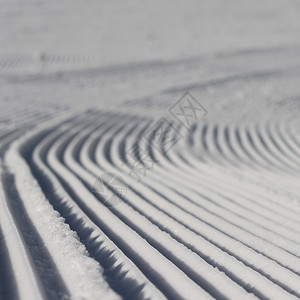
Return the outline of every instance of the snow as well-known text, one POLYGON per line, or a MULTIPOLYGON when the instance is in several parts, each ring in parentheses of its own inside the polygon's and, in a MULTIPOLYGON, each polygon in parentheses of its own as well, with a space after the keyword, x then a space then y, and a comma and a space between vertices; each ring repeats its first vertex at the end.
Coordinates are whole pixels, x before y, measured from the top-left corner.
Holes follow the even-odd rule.
POLYGON ((300 195, 299 181, 300 163, 299 111, 300 87, 299 51, 300 7, 296 0, 237 1, 231 0, 222 3, 216 0, 158 1, 50 1, 31 0, 24 3, 14 0, 0 2, 0 173, 0 249, 5 254, 0 259, 3 282, 0 292, 0 298, 11 299, 205 299, 300 299, 300 195), (94 190, 101 186, 118 200, 107 205, 105 195, 94 190), (167 131, 152 132, 150 128, 160 120, 165 120, 167 131), (126 193, 119 193, 105 174, 115 175, 117 185, 126 193), (165 140, 178 143, 171 146, 165 140), (138 151, 129 151, 138 146, 138 151))

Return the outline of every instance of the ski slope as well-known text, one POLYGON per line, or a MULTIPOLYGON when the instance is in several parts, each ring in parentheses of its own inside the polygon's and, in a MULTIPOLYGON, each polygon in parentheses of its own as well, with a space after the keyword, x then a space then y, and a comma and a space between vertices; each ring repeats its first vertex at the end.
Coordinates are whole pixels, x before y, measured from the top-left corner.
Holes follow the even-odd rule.
POLYGON ((300 299, 300 98, 299 23, 300 7, 296 1, 255 1, 250 3, 231 0, 226 6, 215 1, 190 1, 184 3, 155 3, 92 1, 75 3, 54 1, 47 3, 30 1, 21 9, 16 1, 2 1, 0 25, 6 29, 0 39, 0 86, 0 299, 172 299, 300 299), (177 105, 182 109, 181 114, 173 113, 177 105))

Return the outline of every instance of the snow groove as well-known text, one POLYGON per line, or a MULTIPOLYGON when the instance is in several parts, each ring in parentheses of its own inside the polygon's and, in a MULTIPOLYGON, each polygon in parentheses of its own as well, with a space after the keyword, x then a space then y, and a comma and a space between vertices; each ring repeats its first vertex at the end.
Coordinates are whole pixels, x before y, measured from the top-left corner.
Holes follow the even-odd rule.
MULTIPOLYGON (((272 192, 261 187, 253 192, 252 181, 258 176, 264 177, 269 176, 269 167, 273 171, 269 181, 279 184, 279 172, 285 172, 287 176, 292 176, 299 170, 296 154, 299 150, 289 136, 281 136, 287 130, 279 123, 261 123, 258 130, 248 126, 236 128, 229 124, 196 125, 174 150, 161 154, 143 135, 151 125, 151 121, 123 114, 94 111, 74 117, 63 116, 55 122, 45 123, 44 127, 25 136, 13 144, 6 154, 4 162, 10 172, 15 178, 15 183, 27 213, 34 224, 40 222, 37 230, 49 253, 65 286, 72 297, 85 293, 91 298, 105 291, 105 299, 117 299, 119 294, 124 299, 242 299, 277 299, 289 299, 300 297, 300 264, 299 257, 300 233, 297 213, 286 204, 274 200, 272 192), (127 187, 126 196, 120 196, 120 204, 108 207, 103 201, 103 196, 92 193, 94 181, 105 172, 121 174, 121 183, 127 187), (138 145, 140 150, 135 153, 135 160, 145 166, 150 162, 142 156, 141 148, 148 153, 152 160, 153 166, 139 182, 129 172, 132 162, 126 149, 132 145, 138 145), (63 263, 63 256, 72 249, 59 241, 63 236, 76 244, 72 263, 63 263), (51 243, 38 215, 39 211, 53 222, 53 235, 51 243), (250 161, 248 177, 241 180, 238 176, 240 165, 246 165, 250 161), (39 202, 35 208, 28 202, 29 191, 34 191, 39 202), (73 278, 90 269, 81 285, 73 278), (203 151, 201 160, 193 150, 200 145, 203 151), (189 151, 181 152, 183 143, 192 145, 189 151), (24 188, 24 181, 27 176, 28 189, 24 188), (22 167, 22 172, 16 170, 16 164, 22 167), (58 229, 65 233, 58 237, 58 229), (73 272, 66 271, 72 266, 73 272), (56 249, 60 243, 60 252, 56 249), (226 171, 227 177, 221 175, 226 171)), ((46 283, 47 279, 36 271, 35 262, 28 258, 33 271, 29 278, 46 283)), ((41 299, 44 292, 39 290, 41 285, 35 283, 36 289, 26 291, 33 294, 32 299, 41 299)), ((7 235, 9 221, 3 221, 2 234, 7 235)), ((35 286, 31 284, 25 285, 14 281, 20 290, 35 286)), ((296 182, 292 178, 289 182, 297 191, 296 182)), ((105 181, 105 185, 113 194, 115 190, 105 181)), ((165 147, 161 138, 159 146, 162 151, 165 147)), ((22 240, 22 232, 18 236, 22 240)))

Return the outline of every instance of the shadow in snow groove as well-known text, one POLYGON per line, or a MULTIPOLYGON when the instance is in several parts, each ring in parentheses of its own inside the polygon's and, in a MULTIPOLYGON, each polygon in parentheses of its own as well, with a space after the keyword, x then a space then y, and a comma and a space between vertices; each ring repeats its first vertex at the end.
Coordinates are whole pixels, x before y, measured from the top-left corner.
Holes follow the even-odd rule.
POLYGON ((14 216, 15 222, 25 242, 34 265, 36 272, 40 279, 46 298, 55 300, 60 299, 67 299, 69 296, 69 292, 67 288, 64 284, 60 275, 48 251, 44 245, 42 240, 38 233, 31 222, 27 214, 24 206, 16 188, 14 176, 6 172, 3 176, 3 185, 5 190, 5 194, 9 199, 10 208, 14 216))
POLYGON ((11 300, 18 299, 18 295, 17 288, 10 260, 9 253, 7 247, 5 243, 5 237, 0 227, 0 283, 0 299, 11 300))

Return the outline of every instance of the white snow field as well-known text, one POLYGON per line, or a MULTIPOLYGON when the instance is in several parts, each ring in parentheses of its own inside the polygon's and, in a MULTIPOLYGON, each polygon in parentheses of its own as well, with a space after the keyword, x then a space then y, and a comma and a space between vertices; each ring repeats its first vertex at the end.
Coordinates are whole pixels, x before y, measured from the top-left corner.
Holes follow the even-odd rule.
POLYGON ((129 1, 0 0, 0 300, 68 299, 125 300, 153 299, 190 300, 213 299, 300 299, 300 2, 296 0, 245 0, 129 1))

